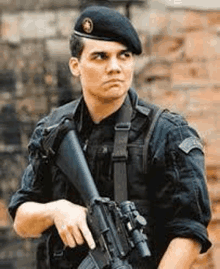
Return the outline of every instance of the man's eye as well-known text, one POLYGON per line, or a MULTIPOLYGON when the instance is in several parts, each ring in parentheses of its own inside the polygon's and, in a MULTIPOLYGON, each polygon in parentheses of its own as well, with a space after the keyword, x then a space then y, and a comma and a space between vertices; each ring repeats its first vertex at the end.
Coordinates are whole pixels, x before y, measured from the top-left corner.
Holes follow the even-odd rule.
POLYGON ((121 53, 121 58, 124 59, 129 59, 132 55, 132 53, 130 52, 125 52, 121 53))
POLYGON ((104 53, 100 53, 95 55, 94 59, 103 60, 107 58, 107 55, 104 53))

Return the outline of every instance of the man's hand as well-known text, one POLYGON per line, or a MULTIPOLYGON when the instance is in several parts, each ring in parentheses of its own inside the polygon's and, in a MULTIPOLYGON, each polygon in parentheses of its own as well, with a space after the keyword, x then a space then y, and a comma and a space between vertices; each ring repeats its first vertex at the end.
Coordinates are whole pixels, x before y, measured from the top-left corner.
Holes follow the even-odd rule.
POLYGON ((87 210, 86 208, 72 203, 66 200, 60 200, 47 203, 27 202, 22 204, 17 210, 14 222, 14 228, 18 235, 25 238, 35 238, 40 237, 43 232, 53 225, 55 225, 63 242, 66 246, 73 247, 80 245, 86 242, 91 249, 95 248, 95 243, 92 236, 87 224, 86 217, 87 210))
POLYGON ((86 218, 87 208, 72 203, 66 200, 59 200, 48 204, 50 209, 52 219, 55 225, 64 244, 72 248, 78 245, 81 245, 86 242, 91 249, 95 248, 95 243, 87 224, 86 218))

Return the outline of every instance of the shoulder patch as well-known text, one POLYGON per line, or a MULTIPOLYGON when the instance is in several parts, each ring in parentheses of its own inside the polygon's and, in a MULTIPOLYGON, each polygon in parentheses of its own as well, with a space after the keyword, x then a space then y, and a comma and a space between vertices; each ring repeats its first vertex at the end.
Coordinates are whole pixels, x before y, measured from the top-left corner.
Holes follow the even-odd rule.
POLYGON ((187 154, 193 149, 196 148, 200 148, 198 149, 203 150, 203 146, 201 142, 195 137, 189 137, 182 141, 182 142, 179 146, 180 149, 187 154))
POLYGON ((150 109, 146 107, 137 105, 136 108, 139 112, 147 116, 148 116, 151 110, 152 109, 150 109))

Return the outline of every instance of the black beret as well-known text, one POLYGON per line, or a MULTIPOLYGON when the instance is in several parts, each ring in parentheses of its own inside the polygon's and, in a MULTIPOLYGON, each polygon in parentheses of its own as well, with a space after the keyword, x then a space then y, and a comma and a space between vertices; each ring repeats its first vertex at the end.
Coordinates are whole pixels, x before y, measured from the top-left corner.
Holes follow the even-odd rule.
POLYGON ((101 6, 90 6, 84 10, 78 18, 75 25, 74 30, 75 35, 87 38, 95 39, 99 40, 112 41, 118 42, 123 44, 132 52, 137 55, 141 54, 142 50, 141 43, 137 33, 130 21, 130 20, 115 10, 107 7, 101 6))

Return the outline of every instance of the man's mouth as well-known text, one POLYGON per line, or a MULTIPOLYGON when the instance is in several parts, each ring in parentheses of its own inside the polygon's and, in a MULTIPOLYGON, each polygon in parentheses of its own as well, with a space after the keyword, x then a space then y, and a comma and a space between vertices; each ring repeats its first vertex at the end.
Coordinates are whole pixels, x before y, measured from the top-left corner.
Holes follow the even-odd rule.
POLYGON ((111 79, 107 81, 103 84, 114 83, 119 83, 123 82, 123 80, 117 79, 111 79))

